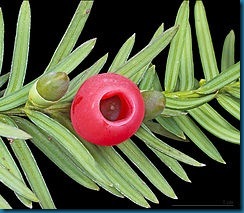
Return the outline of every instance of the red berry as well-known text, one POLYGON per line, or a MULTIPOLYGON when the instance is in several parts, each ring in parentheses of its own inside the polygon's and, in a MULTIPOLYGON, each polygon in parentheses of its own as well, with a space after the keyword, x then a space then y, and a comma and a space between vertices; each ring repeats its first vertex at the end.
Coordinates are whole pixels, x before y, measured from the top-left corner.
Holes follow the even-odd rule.
POLYGON ((92 143, 105 146, 110 146, 118 144, 130 138, 138 129, 143 121, 145 108, 144 107, 144 101, 139 89, 132 81, 121 75, 109 73, 104 73, 93 76, 84 82, 79 89, 72 103, 71 110, 71 118, 72 124, 76 132, 84 139, 92 143))

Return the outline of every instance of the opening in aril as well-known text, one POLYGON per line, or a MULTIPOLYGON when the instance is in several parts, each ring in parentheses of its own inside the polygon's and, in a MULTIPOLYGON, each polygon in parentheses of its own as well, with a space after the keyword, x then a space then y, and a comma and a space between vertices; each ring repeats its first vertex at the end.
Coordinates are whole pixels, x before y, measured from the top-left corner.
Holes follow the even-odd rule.
POLYGON ((108 96, 110 95, 105 95, 100 102, 100 110, 102 114, 107 120, 112 121, 117 121, 123 119, 124 119, 127 117, 131 110, 130 107, 126 101, 118 95, 108 96))

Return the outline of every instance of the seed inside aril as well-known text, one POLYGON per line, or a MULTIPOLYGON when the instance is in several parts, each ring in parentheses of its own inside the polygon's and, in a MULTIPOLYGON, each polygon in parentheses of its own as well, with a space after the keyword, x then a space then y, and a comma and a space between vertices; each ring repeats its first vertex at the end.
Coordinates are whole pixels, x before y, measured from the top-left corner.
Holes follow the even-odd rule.
POLYGON ((100 110, 103 115, 107 120, 111 121, 115 121, 119 118, 121 110, 121 101, 119 97, 119 96, 115 95, 117 96, 108 97, 110 98, 102 99, 100 102, 100 110))

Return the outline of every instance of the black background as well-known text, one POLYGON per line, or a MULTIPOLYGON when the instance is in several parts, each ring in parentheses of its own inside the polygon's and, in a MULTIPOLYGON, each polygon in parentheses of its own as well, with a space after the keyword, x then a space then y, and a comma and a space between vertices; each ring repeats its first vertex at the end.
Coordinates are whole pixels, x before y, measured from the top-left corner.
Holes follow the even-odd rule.
MULTIPOLYGON (((163 23, 166 29, 174 25, 175 16, 182 1, 177 0, 163 1, 132 1, 100 1, 96 0, 86 25, 80 37, 77 45, 82 43, 91 38, 98 38, 94 49, 88 57, 76 70, 76 74, 88 67, 103 55, 109 52, 109 57, 104 69, 108 68, 118 50, 128 37, 136 32, 136 42, 132 54, 136 53, 146 45, 158 27, 163 23)), ((152 187, 160 202, 158 205, 150 203, 153 209, 174 208, 191 208, 192 204, 196 208, 240 208, 240 147, 220 140, 208 134, 222 155, 227 164, 220 164, 210 159, 192 144, 179 144, 179 142, 167 141, 171 145, 180 149, 208 166, 200 168, 183 165, 192 183, 187 183, 181 180, 169 171, 159 160, 152 156, 153 160, 158 166, 177 194, 179 200, 173 200, 165 196, 152 187)), ((70 1, 66 0, 38 1, 30 0, 32 15, 30 50, 28 69, 26 81, 30 80, 42 73, 49 61, 65 30, 79 2, 78 0, 70 1)), ((56 205, 60 209, 139 209, 141 208, 126 199, 117 198, 103 190, 96 192, 80 186, 68 178, 38 150, 30 144, 56 205)), ((230 1, 209 1, 204 1, 218 63, 219 66, 224 38, 232 28, 236 32, 236 61, 240 56, 240 2, 236 0, 230 1)), ((21 1, 1 0, 0 5, 3 11, 5 23, 5 55, 3 67, 4 74, 10 69, 16 22, 21 1)), ((163 82, 164 72, 168 49, 167 48, 153 61, 163 82)), ((195 69, 198 79, 203 77, 196 44, 195 34, 193 33, 193 39, 195 69)), ((4 186, 0 186, 1 194, 6 197, 12 206, 16 208, 24 208, 19 202, 4 186)), ((194 32, 194 17, 193 13, 195 1, 190 1, 190 19, 193 32, 194 32)), ((224 116, 229 119, 231 123, 239 127, 239 122, 220 109, 224 116)), ((37 204, 33 208, 39 208, 37 204)))

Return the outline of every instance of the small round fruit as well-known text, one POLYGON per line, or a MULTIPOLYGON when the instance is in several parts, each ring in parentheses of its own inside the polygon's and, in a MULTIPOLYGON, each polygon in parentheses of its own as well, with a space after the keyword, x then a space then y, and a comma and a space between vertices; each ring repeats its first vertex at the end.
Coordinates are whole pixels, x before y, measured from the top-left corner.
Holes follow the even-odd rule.
POLYGON ((118 144, 130 138, 138 129, 143 121, 145 109, 144 105, 144 101, 139 89, 132 81, 125 77, 117 74, 109 73, 105 73, 101 74, 95 75, 88 79, 82 84, 74 98, 71 108, 71 119, 73 127, 78 135, 89 142, 99 145, 110 146, 118 144))

